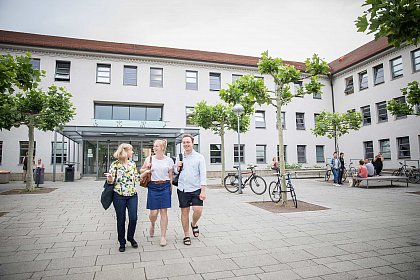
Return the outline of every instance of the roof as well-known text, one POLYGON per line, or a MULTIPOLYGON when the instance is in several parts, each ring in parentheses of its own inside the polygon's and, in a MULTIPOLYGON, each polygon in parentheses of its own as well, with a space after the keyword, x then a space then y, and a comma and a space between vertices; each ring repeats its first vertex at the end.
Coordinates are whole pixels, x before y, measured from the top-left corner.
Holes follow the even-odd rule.
MULTIPOLYGON (((0 30, 0 43, 37 47, 82 51, 97 52, 128 55, 133 55, 147 57, 178 59, 216 63, 244 66, 257 67, 258 57, 231 54, 196 50, 191 50, 151 46, 122 43, 100 41, 54 36, 0 30)), ((293 65, 300 70, 305 69, 305 64, 301 62, 288 61, 284 61, 286 64, 293 65)))
POLYGON ((329 63, 331 73, 336 73, 366 59, 384 51, 385 50, 391 48, 386 37, 381 37, 381 38, 371 41, 360 47, 356 49, 329 63))

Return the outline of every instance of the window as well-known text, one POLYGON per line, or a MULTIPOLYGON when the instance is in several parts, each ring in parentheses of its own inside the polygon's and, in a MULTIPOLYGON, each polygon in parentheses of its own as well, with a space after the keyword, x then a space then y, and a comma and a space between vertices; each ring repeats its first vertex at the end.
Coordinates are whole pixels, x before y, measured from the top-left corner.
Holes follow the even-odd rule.
POLYGON ((232 74, 232 83, 233 83, 238 79, 244 75, 234 74, 232 74))
MULTIPOLYGON (((23 159, 26 155, 28 153, 29 147, 29 142, 27 141, 20 141, 19 144, 20 149, 19 154, 19 164, 21 164, 23 163, 23 159)), ((35 158, 36 152, 36 143, 34 140, 34 150, 33 155, 35 158)))
POLYGON ((109 64, 97 64, 97 78, 96 82, 99 83, 105 83, 109 84, 111 81, 111 65, 109 64))
POLYGON ((361 106, 361 111, 363 119, 363 125, 366 126, 364 125, 369 125, 371 124, 371 120, 370 105, 362 107, 361 106))
POLYGON ((3 148, 2 150, 3 146, 3 141, 0 141, 0 166, 2 163, 2 154, 3 148))
POLYGON ((385 122, 389 121, 388 120, 387 109, 386 110, 387 105, 385 101, 384 102, 380 102, 376 104, 378 117, 378 123, 385 122))
POLYGON ((384 82, 384 73, 383 64, 379 64, 381 65, 378 65, 373 68, 374 80, 374 85, 376 85, 380 84, 384 82))
POLYGON ((163 68, 152 68, 151 66, 150 71, 150 87, 163 87, 163 68))
POLYGON ((316 148, 316 159, 317 163, 323 163, 325 162, 324 151, 324 146, 322 145, 317 145, 316 148))
POLYGON ((55 163, 54 162, 54 150, 56 147, 56 162, 57 164, 61 164, 63 158, 63 162, 64 164, 67 160, 67 142, 64 142, 64 147, 62 142, 56 142, 56 144, 55 146, 53 141, 52 143, 51 159, 51 164, 55 163))
POLYGON ((56 81, 70 81, 70 61, 56 61, 55 80, 56 81))
POLYGON ((298 163, 306 163, 306 145, 297 145, 297 151, 298 163))
POLYGON ((136 86, 137 84, 137 67, 135 66, 129 66, 125 65, 123 71, 123 85, 127 85, 136 86))
POLYGON ((186 73, 186 89, 189 90, 198 90, 198 71, 193 71, 187 70, 186 73))
POLYGON ((368 78, 367 71, 363 71, 358 74, 359 76, 359 90, 362 90, 368 88, 368 78))
POLYGON ((221 88, 221 74, 219 73, 209 73, 210 83, 210 90, 213 91, 219 91, 221 88))
POLYGON ((351 94, 355 93, 354 92, 353 78, 352 76, 345 79, 345 89, 344 91, 346 95, 351 94))
POLYGON ((221 144, 210 144, 210 163, 217 164, 221 163, 221 144))
POLYGON ((36 70, 40 70, 40 59, 33 58, 33 60, 32 58, 30 62, 31 64, 33 69, 36 70))
POLYGON ((403 68, 402 57, 400 56, 390 61, 391 75, 392 79, 393 79, 404 76, 403 75, 403 68))
MULTIPOLYGON (((287 162, 287 145, 284 145, 284 162, 287 162)), ((279 145, 277 145, 277 160, 279 163, 280 159, 280 156, 279 145)))
POLYGON ((192 115, 194 111, 194 107, 186 107, 186 126, 196 126, 192 121, 192 115))
POLYGON ((303 84, 303 81, 299 81, 294 83, 294 92, 296 97, 303 97, 303 94, 301 93, 303 84))
POLYGON ((373 148, 373 141, 365 141, 364 143, 363 141, 364 151, 364 159, 373 159, 374 155, 373 148))
POLYGON ((304 113, 296 113, 296 129, 299 130, 305 130, 305 124, 304 117, 304 113))
POLYGON ((255 127, 258 128, 266 128, 265 117, 265 111, 256 111, 255 114, 255 127))
POLYGON ((412 62, 413 72, 417 72, 420 71, 420 48, 411 52, 412 62))
POLYGON ((123 120, 146 121, 162 121, 162 107, 152 107, 144 106, 126 105, 128 106, 120 105, 95 104, 95 119, 112 120, 123 120))
MULTIPOLYGON (((397 102, 405 104, 406 102, 405 96, 400 96, 402 97, 395 98, 393 99, 397 102)), ((407 115, 401 114, 397 115, 396 114, 395 119, 403 119, 407 117, 407 115)))
POLYGON ((409 137, 399 137, 401 138, 397 138, 398 152, 398 157, 399 159, 406 158, 410 158, 410 148, 409 137))
MULTIPOLYGON (((246 145, 242 144, 240 146, 240 154, 239 159, 240 157, 240 162, 242 163, 246 162, 244 160, 244 152, 245 146, 246 145)), ((234 144, 234 163, 238 163, 238 145, 236 144, 234 144)))
POLYGON ((257 164, 261 164, 266 163, 266 145, 256 145, 256 162, 257 164))
POLYGON ((317 117, 321 114, 317 113, 314 113, 314 126, 316 126, 317 117))
POLYGON ((317 92, 313 93, 313 99, 322 99, 322 94, 320 92, 317 92))
POLYGON ((384 159, 391 159, 390 143, 389 139, 382 139, 378 141, 380 142, 379 143, 380 151, 384 159))

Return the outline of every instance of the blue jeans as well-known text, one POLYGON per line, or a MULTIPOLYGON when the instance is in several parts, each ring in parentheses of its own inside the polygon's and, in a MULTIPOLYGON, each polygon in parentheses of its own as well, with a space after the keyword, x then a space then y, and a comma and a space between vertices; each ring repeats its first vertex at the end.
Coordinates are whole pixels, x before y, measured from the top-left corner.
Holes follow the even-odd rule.
POLYGON ((121 246, 126 244, 125 233, 126 209, 128 209, 128 213, 129 221, 127 235, 127 240, 130 241, 134 239, 135 230, 136 230, 137 219, 138 197, 136 193, 134 196, 121 196, 114 192, 113 203, 116 212, 117 222, 117 226, 118 240, 121 246))
POLYGON ((338 182, 339 169, 332 168, 332 170, 334 178, 334 183, 337 184, 338 182))

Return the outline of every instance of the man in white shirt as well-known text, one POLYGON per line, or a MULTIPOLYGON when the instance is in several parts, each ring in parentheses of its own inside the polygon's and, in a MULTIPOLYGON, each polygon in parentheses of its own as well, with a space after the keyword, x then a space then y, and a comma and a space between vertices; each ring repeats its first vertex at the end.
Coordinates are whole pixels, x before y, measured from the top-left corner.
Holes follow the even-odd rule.
POLYGON ((373 177, 375 173, 375 169, 373 164, 368 160, 370 159, 365 159, 365 165, 368 171, 368 177, 373 177))
POLYGON ((177 191, 179 203, 179 207, 181 208, 181 220, 184 233, 183 243, 186 245, 191 245, 191 239, 189 235, 189 227, 191 226, 194 238, 199 236, 199 229, 197 225, 202 213, 203 202, 206 198, 206 166, 204 157, 193 149, 194 138, 188 134, 182 136, 182 144, 184 149, 183 158, 181 162, 178 157, 173 171, 178 174, 181 170, 179 177, 177 191), (191 225, 189 220, 190 206, 193 210, 192 220, 191 225))

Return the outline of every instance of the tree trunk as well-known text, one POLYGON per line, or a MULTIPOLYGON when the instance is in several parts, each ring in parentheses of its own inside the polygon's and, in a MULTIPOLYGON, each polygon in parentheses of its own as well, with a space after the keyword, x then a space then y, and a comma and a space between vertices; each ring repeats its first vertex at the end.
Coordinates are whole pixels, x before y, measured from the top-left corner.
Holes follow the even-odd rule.
POLYGON ((29 191, 34 191, 33 172, 34 151, 34 127, 32 124, 28 124, 28 135, 29 143, 27 164, 26 183, 26 190, 29 191))
POLYGON ((222 186, 224 182, 223 182, 225 175, 225 142, 224 138, 225 134, 224 127, 222 126, 220 131, 221 143, 221 154, 222 160, 221 158, 222 164, 221 180, 221 184, 222 186))
POLYGON ((280 93, 277 93, 277 116, 278 132, 279 154, 279 160, 280 174, 284 176, 281 177, 281 188, 282 192, 281 197, 282 195, 281 201, 284 205, 287 201, 287 194, 286 189, 287 191, 285 176, 285 168, 284 153, 283 130, 282 125, 281 106, 280 93))

